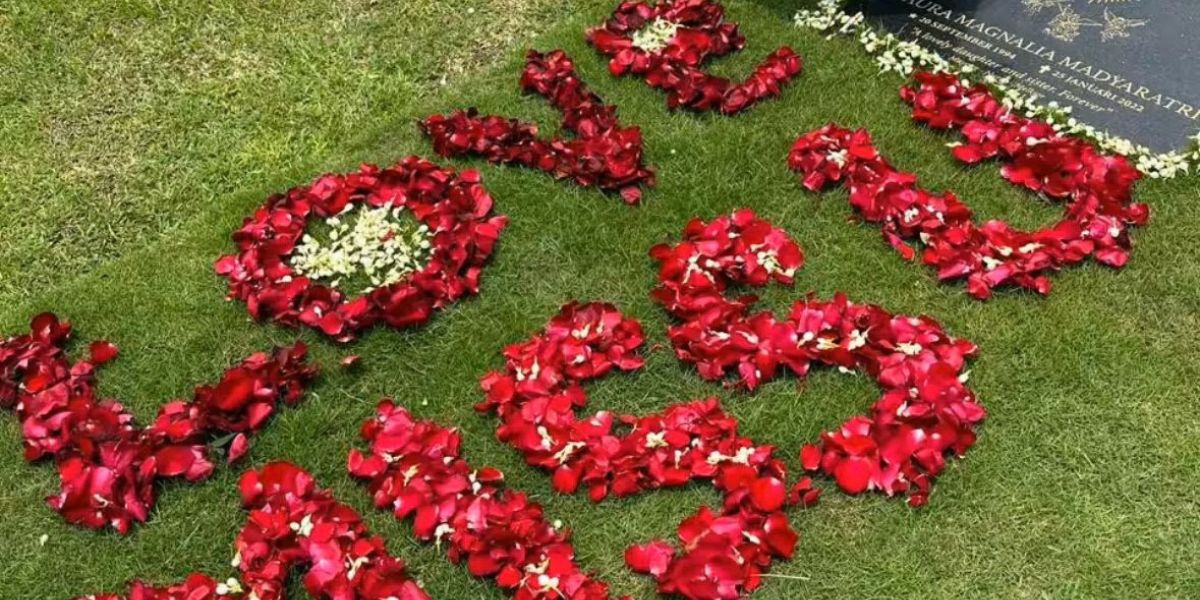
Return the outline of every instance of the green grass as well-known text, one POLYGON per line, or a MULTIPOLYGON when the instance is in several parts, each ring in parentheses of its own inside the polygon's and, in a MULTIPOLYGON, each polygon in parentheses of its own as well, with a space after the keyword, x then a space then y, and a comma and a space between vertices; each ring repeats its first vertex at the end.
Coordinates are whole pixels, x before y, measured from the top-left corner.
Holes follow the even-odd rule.
POLYGON ((77 2, 0 2, 0 137, 9 143, 0 160, 0 264, 20 266, 0 272, 0 302, 29 299, 44 287, 57 285, 163 235, 181 232, 180 225, 231 193, 282 184, 281 176, 340 155, 368 131, 401 127, 415 103, 498 62, 511 48, 552 24, 555 14, 595 0, 404 0, 316 0, 309 2, 214 0, 205 2, 128 0, 77 2))
MULTIPOLYGON (((248 461, 294 460, 360 511, 437 599, 504 597, 413 539, 407 526, 371 509, 364 491, 345 474, 344 457, 379 397, 394 396, 421 416, 463 428, 468 459, 497 466, 575 531, 582 562, 623 593, 652 598, 652 586, 623 568, 622 551, 630 542, 671 535, 679 519, 716 495, 702 487, 592 505, 583 497, 562 496, 493 436, 495 420, 473 413, 479 376, 500 365, 499 350, 538 329, 561 303, 574 298, 610 300, 643 321, 653 342, 664 342, 666 316, 646 297, 655 279, 646 249, 677 236, 685 220, 748 205, 788 230, 803 244, 809 259, 793 290, 771 289, 764 300, 778 310, 809 289, 825 297, 838 290, 902 313, 929 313, 983 349, 972 371, 973 386, 991 413, 977 447, 939 478, 929 507, 913 511, 899 501, 829 493, 814 509, 792 513, 802 537, 796 558, 771 572, 805 579, 773 579, 753 598, 1183 598, 1200 596, 1199 422, 1194 415, 1200 389, 1200 192, 1195 179, 1143 182, 1137 192, 1155 211, 1125 271, 1090 265, 1062 272, 1049 299, 1006 290, 987 303, 970 300, 959 285, 940 285, 923 266, 904 262, 881 241, 877 228, 852 223, 844 192, 806 194, 782 162, 794 136, 832 120, 871 129, 883 151, 934 189, 953 188, 981 214, 1028 227, 1053 220, 1058 211, 1002 183, 993 164, 967 170, 950 159, 942 136, 914 127, 897 97, 898 79, 879 75, 855 44, 793 29, 778 11, 746 2, 728 2, 750 39, 746 52, 718 63, 722 73, 742 73, 777 45, 790 44, 806 57, 807 71, 782 97, 735 118, 668 113, 661 95, 632 79, 612 79, 580 33, 604 16, 611 2, 475 2, 477 22, 457 16, 446 3, 316 2, 301 8, 215 1, 208 7, 37 3, 0 10, 5 148, 0 153, 0 332, 18 332, 36 311, 53 310, 76 323, 79 350, 91 339, 109 337, 124 353, 100 374, 101 390, 128 403, 144 422, 169 398, 182 397, 252 350, 301 337, 327 372, 305 403, 280 415, 253 443, 248 461), (476 46, 484 14, 546 31, 535 47, 568 49, 588 83, 619 107, 624 122, 642 125, 659 182, 639 208, 523 170, 437 159, 480 168, 500 210, 512 218, 478 297, 456 305, 416 332, 375 331, 350 347, 248 320, 242 304, 226 302, 210 263, 231 247, 227 236, 267 194, 331 171, 432 151, 412 125, 421 115, 467 106, 540 121, 551 132, 558 117, 542 100, 519 95, 520 40, 476 46), (361 371, 346 374, 333 365, 348 352, 364 356, 361 371), (443 87, 435 73, 449 63, 464 69, 443 87)), ((232 540, 243 518, 234 483, 246 466, 222 468, 204 485, 165 485, 150 522, 126 537, 69 528, 41 500, 57 487, 52 467, 21 462, 19 426, 6 415, 0 428, 0 598, 63 598, 86 592, 120 590, 130 577, 169 583, 196 569, 226 578, 232 540)), ((791 460, 802 443, 874 401, 875 388, 863 378, 818 371, 806 382, 779 380, 750 395, 707 384, 662 349, 638 375, 606 379, 590 387, 592 407, 644 413, 674 401, 717 394, 759 442, 776 444, 791 460)))

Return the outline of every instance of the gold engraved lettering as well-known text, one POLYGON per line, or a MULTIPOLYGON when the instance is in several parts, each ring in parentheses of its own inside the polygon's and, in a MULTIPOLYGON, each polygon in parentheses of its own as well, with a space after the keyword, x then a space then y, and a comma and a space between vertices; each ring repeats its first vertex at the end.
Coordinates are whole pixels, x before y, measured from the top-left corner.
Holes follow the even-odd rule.
MULTIPOLYGON (((1101 15, 1084 14, 1075 8, 1072 0, 1021 0, 1028 14, 1038 14, 1051 9, 1053 13, 1044 31, 1050 36, 1065 42, 1073 42, 1088 28, 1098 28, 1103 43, 1132 37, 1132 30, 1147 25, 1150 20, 1132 18, 1115 13, 1106 6, 1101 15)), ((1086 5, 1102 5, 1125 4, 1130 0, 1087 0, 1086 5)))

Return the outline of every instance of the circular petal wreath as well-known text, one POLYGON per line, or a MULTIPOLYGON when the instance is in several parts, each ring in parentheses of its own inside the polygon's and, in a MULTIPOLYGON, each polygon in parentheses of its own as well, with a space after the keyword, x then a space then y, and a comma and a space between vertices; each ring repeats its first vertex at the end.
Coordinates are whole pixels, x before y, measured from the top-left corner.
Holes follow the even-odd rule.
POLYGON ((493 201, 475 170, 458 173, 413 156, 385 169, 366 164, 353 174, 325 174, 310 185, 293 188, 286 193, 273 195, 233 235, 239 253, 221 257, 215 264, 216 272, 230 280, 229 298, 243 300, 254 319, 268 319, 285 326, 307 325, 339 341, 347 341, 379 322, 398 328, 423 325, 435 311, 478 291, 481 272, 508 218, 492 214, 493 201), (395 281, 352 298, 334 285, 320 283, 298 271, 291 261, 313 218, 331 219, 360 204, 373 209, 407 209, 428 231, 429 257, 424 266, 395 281))

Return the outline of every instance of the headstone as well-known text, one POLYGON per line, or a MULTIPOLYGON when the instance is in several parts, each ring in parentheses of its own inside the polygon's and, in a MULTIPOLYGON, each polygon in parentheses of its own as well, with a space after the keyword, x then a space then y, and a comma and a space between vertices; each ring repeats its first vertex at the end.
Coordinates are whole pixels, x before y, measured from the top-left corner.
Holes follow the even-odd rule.
POLYGON ((1001 77, 1008 76, 1014 86, 1039 95, 1043 104, 1053 100, 1070 107, 1078 120, 1161 153, 1183 148, 1200 127, 1200 0, 861 0, 849 10, 859 10, 876 23, 904 39, 912 40, 948 59, 963 61, 1001 77))

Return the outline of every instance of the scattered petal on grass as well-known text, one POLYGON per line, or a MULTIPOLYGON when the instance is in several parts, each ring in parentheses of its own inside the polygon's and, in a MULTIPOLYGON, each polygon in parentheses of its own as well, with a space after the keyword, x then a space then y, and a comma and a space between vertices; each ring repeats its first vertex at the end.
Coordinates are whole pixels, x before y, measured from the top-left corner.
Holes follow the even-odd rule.
POLYGON ((112 360, 117 357, 119 352, 117 346, 109 342, 100 340, 102 341, 96 341, 90 344, 89 349, 90 360, 95 366, 100 366, 112 360))

